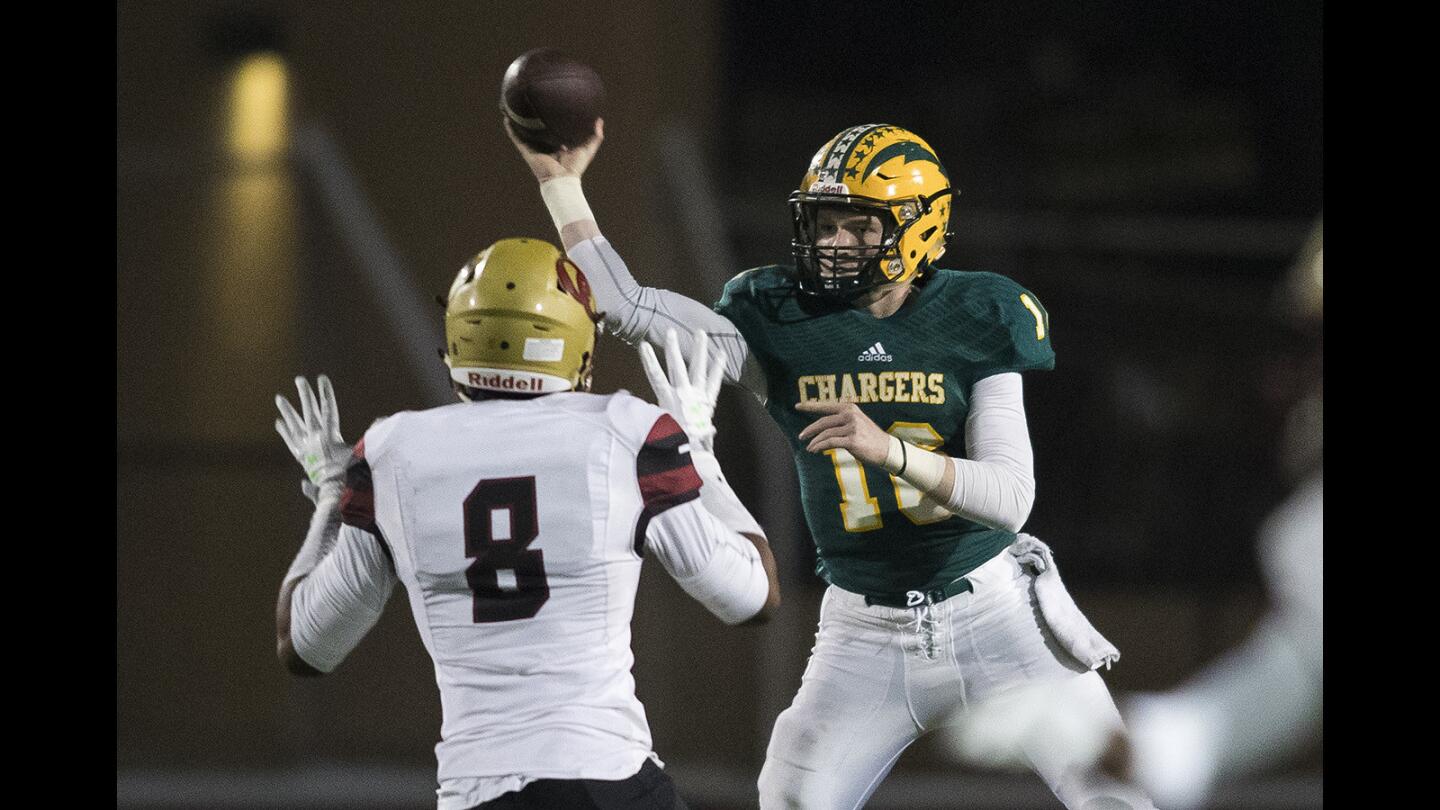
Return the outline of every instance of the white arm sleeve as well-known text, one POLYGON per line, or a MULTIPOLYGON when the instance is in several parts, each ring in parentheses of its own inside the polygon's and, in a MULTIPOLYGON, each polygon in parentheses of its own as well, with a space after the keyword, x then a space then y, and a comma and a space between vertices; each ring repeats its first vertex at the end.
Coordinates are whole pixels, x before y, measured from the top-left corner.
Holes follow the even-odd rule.
POLYGON ((769 591, 769 582, 758 551, 749 540, 725 526, 695 499, 668 509, 652 518, 646 529, 647 547, 684 590, 727 624, 737 624, 755 616, 765 604, 769 591))
POLYGON ((341 523, 340 506, 342 487, 339 483, 331 482, 319 487, 315 499, 316 506, 307 534, 282 583, 282 588, 307 575, 321 562, 334 546, 341 523))
POLYGON ((946 507, 955 514, 991 527, 1017 532, 1023 527, 1033 505, 1035 491, 1033 450, 1030 442, 1024 409, 1021 375, 1010 371, 976 381, 971 394, 971 407, 966 423, 967 459, 951 458, 955 471, 955 482, 946 507))
POLYGON ((602 235, 577 243, 566 252, 585 274, 608 328, 631 346, 644 339, 663 352, 666 331, 674 329, 678 334, 684 356, 691 357, 691 332, 698 327, 708 333, 713 362, 718 358, 724 362, 726 381, 743 386, 763 399, 765 395, 763 377, 750 355, 744 338, 728 319, 701 303, 672 291, 642 286, 633 278, 623 260, 602 235))
POLYGON ((335 544, 319 563, 294 589, 291 600, 290 638, 293 648, 302 660, 321 672, 330 672, 347 656, 376 623, 396 581, 396 577, 379 539, 367 531, 341 524, 335 544))

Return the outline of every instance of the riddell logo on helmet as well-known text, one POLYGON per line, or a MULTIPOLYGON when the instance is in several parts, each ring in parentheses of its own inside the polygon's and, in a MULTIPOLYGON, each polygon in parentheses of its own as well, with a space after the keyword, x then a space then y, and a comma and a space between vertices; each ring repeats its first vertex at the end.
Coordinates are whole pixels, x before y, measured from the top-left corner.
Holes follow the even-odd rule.
POLYGON ((498 374, 484 375, 474 372, 468 372, 469 386, 480 388, 525 391, 543 391, 542 382, 538 379, 519 379, 498 374))
POLYGON ((845 183, 817 181, 808 188, 809 193, 849 195, 851 191, 845 183))

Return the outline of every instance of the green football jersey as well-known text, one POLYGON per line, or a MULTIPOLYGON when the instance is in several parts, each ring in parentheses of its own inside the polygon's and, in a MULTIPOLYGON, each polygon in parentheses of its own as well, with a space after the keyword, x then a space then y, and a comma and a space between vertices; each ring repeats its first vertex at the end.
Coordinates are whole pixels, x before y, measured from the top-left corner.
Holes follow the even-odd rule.
POLYGON ((817 574, 851 592, 880 596, 940 588, 973 570, 1014 541, 1014 534, 955 516, 905 482, 838 449, 818 454, 806 451, 796 436, 819 415, 796 412, 796 403, 809 400, 852 400, 879 426, 909 443, 957 457, 965 457, 965 427, 974 382, 997 373, 1054 368, 1048 317, 1037 297, 1006 277, 991 273, 937 269, 893 316, 878 319, 863 309, 829 302, 797 292, 791 267, 767 266, 745 271, 729 281, 715 309, 735 324, 766 377, 767 410, 789 439, 799 476, 804 513, 818 550, 817 574))

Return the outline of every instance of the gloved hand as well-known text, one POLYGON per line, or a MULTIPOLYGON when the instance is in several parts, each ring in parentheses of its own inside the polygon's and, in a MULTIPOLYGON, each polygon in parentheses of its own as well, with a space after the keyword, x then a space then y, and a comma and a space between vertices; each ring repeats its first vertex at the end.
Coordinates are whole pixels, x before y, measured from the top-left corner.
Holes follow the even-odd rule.
POLYGON ((301 480, 301 493, 314 504, 318 505, 319 497, 319 488, 307 478, 301 480))
POLYGON ((652 347, 645 341, 640 347, 642 363, 659 405, 673 416, 690 437, 693 447, 707 453, 713 453, 714 426, 713 415, 724 370, 723 362, 717 360, 712 367, 708 346, 708 335, 698 328, 693 334, 694 341, 689 369, 682 355, 677 332, 667 331, 665 348, 669 377, 662 370, 652 347))
POLYGON ((338 410, 332 385, 328 377, 322 374, 317 377, 318 399, 303 376, 295 378, 301 409, 300 413, 281 395, 276 394, 276 404, 282 417, 275 422, 275 428, 305 472, 310 486, 302 482, 302 491, 315 502, 322 491, 332 490, 338 494, 352 448, 344 442, 340 434, 338 410))
POLYGON ((693 334, 692 358, 688 368, 682 355, 677 332, 671 330, 666 333, 666 362, 669 372, 668 380, 648 342, 640 345, 641 360, 659 405, 671 414, 690 437, 690 459, 702 480, 701 501, 705 508, 725 525, 738 532, 763 538, 765 533, 728 485, 713 448, 714 434, 713 415, 725 365, 718 359, 711 365, 708 349, 708 335, 698 328, 693 334))

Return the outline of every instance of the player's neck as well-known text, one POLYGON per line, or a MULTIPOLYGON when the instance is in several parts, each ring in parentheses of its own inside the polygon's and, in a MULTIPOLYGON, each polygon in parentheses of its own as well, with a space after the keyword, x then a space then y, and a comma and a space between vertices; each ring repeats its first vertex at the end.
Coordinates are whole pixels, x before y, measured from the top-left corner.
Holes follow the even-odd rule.
POLYGON ((866 310, 875 318, 886 318, 897 312, 907 299, 912 290, 912 283, 906 283, 887 285, 870 292, 856 300, 855 305, 866 310))

